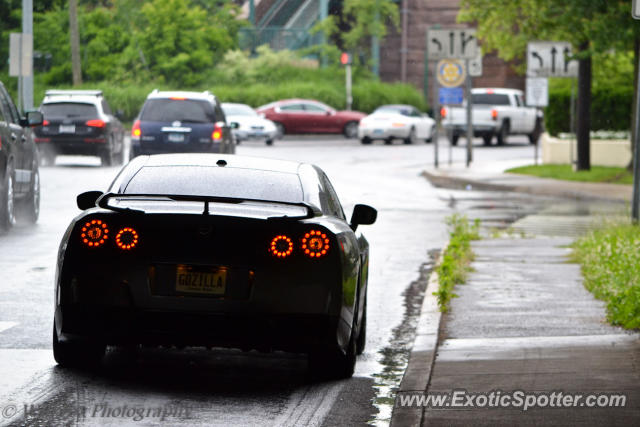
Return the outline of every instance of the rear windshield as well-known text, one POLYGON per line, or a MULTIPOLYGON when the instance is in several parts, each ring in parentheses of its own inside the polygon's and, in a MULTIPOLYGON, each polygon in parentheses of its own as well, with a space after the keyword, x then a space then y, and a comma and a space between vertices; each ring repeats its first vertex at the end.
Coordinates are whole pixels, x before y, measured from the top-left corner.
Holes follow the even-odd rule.
POLYGON ((150 99, 145 103, 139 120, 147 121, 168 122, 179 121, 193 123, 212 123, 216 121, 213 106, 207 101, 184 99, 150 99))
POLYGON ((508 95, 504 94, 492 94, 485 93, 481 94, 472 94, 472 98, 473 104, 478 105, 510 105, 509 99, 508 95))
POLYGON ((222 108, 226 116, 257 116, 257 112, 250 107, 245 105, 230 105, 222 104, 222 108))
POLYGON ((301 202, 304 198, 301 184, 297 174, 261 170, 204 166, 147 166, 140 169, 127 184, 124 190, 124 194, 156 194, 210 196, 265 200, 287 202, 301 202))
POLYGON ((97 117, 98 113, 97 109, 94 104, 80 103, 48 103, 46 104, 42 104, 41 111, 45 117, 97 117))

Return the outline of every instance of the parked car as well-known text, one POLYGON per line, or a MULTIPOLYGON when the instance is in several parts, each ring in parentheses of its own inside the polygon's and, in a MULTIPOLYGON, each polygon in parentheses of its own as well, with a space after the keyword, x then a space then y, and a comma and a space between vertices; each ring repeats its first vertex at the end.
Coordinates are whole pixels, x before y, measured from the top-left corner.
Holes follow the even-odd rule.
POLYGON ((70 367, 99 361, 108 345, 130 344, 225 347, 310 353, 310 369, 323 375, 351 377, 357 356, 365 347, 367 278, 369 246, 362 233, 355 233, 359 225, 374 223, 377 210, 365 205, 356 205, 348 222, 334 190, 321 168, 308 164, 263 158, 210 154, 172 154, 137 157, 122 169, 105 194, 96 190, 78 195, 77 204, 84 211, 70 223, 61 243, 58 257, 52 354, 60 365, 70 367))
POLYGON ((430 117, 426 114, 421 113, 418 109, 410 105, 384 105, 379 107, 371 114, 362 119, 359 124, 358 131, 358 136, 363 144, 369 144, 374 140, 384 140, 386 144, 391 144, 394 139, 402 139, 405 144, 413 144, 419 139, 425 140, 425 142, 431 142, 435 128, 435 120, 430 117))
POLYGON ((43 118, 40 112, 28 112, 25 117, 20 116, 14 103, 2 82, 0 82, 0 228, 6 231, 15 224, 17 216, 23 216, 29 223, 35 223, 38 219, 40 207, 40 186, 38 156, 31 128, 42 124, 43 118))
POLYGON ((113 164, 122 164, 124 151, 124 129, 119 119, 113 113, 101 90, 46 90, 44 98, 39 108, 45 118, 42 126, 35 128, 36 141, 43 163, 53 164, 57 155, 63 154, 70 155, 88 155, 100 157, 103 166, 109 166, 113 164))
MULTIPOLYGON (((502 145, 507 142, 509 135, 527 135, 531 144, 536 144, 543 131, 543 112, 537 108, 525 106, 523 92, 515 89, 495 88, 477 88, 472 90, 472 116, 473 132, 475 137, 482 137, 485 145, 489 145, 495 136, 498 145, 502 145)), ((461 107, 444 107, 443 112, 443 126, 450 136, 452 145, 456 145, 460 136, 466 134, 467 123, 466 112, 466 106, 461 107)))
POLYGON ((218 99, 211 92, 169 91, 163 91, 153 90, 148 96, 139 114, 132 127, 131 136, 131 158, 144 154, 197 152, 220 153, 235 153, 235 146, 232 133, 218 99))
POLYGON ((230 103, 222 103, 221 105, 226 117, 228 123, 236 123, 237 127, 232 130, 237 143, 251 139, 255 139, 264 140, 267 145, 271 146, 278 133, 275 125, 272 121, 265 118, 256 112, 253 108, 246 104, 230 103))
POLYGON ((266 118, 274 122, 278 130, 278 135, 309 133, 328 133, 343 134, 348 138, 357 138, 358 123, 366 114, 356 111, 337 111, 331 107, 318 101, 302 99, 289 99, 274 102, 257 108, 258 113, 264 114, 266 118))

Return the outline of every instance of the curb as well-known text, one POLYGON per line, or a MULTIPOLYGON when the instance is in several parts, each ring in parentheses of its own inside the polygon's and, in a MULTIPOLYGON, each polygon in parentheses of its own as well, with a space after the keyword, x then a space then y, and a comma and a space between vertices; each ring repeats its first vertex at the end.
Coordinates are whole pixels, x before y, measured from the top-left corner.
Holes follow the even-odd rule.
POLYGON ((606 201, 622 203, 629 203, 628 199, 621 197, 609 197, 595 194, 579 190, 568 190, 559 188, 555 188, 551 186, 539 187, 488 183, 486 182, 454 176, 447 176, 423 170, 422 175, 436 187, 464 189, 469 186, 476 190, 487 191, 496 191, 517 192, 543 196, 551 196, 568 198, 578 200, 606 201))
MULTIPOLYGON (((435 269, 442 262, 442 255, 440 255, 429 278, 418 320, 414 342, 410 354, 409 361, 396 396, 396 402, 399 395, 404 394, 421 394, 425 393, 429 384, 434 363, 439 339, 439 332, 442 313, 439 309, 437 298, 433 293, 439 289, 439 276, 435 269)), ((400 427, 421 425, 423 410, 421 406, 409 407, 399 407, 394 405, 390 425, 400 427)), ((448 247, 448 243, 444 247, 448 247)))

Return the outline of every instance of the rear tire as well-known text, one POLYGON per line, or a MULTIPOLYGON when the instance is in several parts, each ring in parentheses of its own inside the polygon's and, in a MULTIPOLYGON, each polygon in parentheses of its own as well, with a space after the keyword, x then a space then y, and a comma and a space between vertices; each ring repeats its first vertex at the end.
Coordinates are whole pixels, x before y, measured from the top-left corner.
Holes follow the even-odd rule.
POLYGON ((5 170, 5 175, 1 189, 0 200, 0 229, 7 231, 11 229, 15 224, 16 220, 15 213, 15 209, 13 168, 10 166, 5 170))
POLYGON ((273 145, 273 140, 271 139, 267 139, 265 142, 266 145, 269 146, 273 145))
POLYGON ((32 178, 31 187, 27 196, 25 200, 24 207, 24 216, 30 224, 35 224, 39 218, 40 206, 40 187, 39 172, 37 168, 32 173, 32 178))
POLYGON ((404 139, 404 144, 414 144, 416 137, 415 128, 411 128, 410 132, 407 138, 404 139))
POLYGON ((67 368, 74 368, 89 367, 97 365, 104 355, 106 346, 98 344, 82 342, 59 342, 55 325, 54 323, 53 334, 53 353, 55 361, 62 367, 67 368))
POLYGON ((310 353, 308 358, 309 364, 309 373, 313 378, 324 379, 346 379, 352 377, 355 371, 356 355, 356 341, 352 332, 346 351, 343 353, 337 349, 329 350, 317 350, 310 353))
POLYGON ((385 139, 384 143, 387 145, 391 145, 393 143, 393 139, 392 138, 389 138, 385 139))
POLYGON ((483 135, 482 138, 485 146, 490 146, 492 141, 493 135, 489 134, 490 135, 483 135))
POLYGON ((343 129, 343 133, 346 138, 351 139, 357 138, 358 130, 358 122, 352 121, 347 123, 346 123, 343 129))
POLYGON ((452 146, 456 146, 458 144, 459 136, 460 135, 454 134, 451 137, 451 138, 450 142, 452 146))
POLYGON ((372 141, 369 137, 364 137, 361 139, 361 143, 364 145, 369 145, 373 142, 372 141))
POLYGON ((507 143, 508 137, 510 130, 510 125, 508 121, 504 121, 502 125, 497 136, 497 141, 498 145, 503 145, 507 143))

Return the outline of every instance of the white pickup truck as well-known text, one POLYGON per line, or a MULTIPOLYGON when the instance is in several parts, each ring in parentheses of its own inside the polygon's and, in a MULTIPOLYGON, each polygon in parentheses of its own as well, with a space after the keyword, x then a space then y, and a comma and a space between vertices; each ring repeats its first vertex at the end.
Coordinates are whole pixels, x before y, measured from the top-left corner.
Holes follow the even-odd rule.
MULTIPOLYGON (((471 91, 472 105, 472 116, 473 132, 475 137, 482 137, 485 145, 490 145, 494 135, 499 146, 506 143, 509 135, 523 134, 528 136, 531 143, 536 144, 543 130, 543 111, 525 105, 522 91, 514 89, 496 88, 476 88, 471 91)), ((461 107, 443 107, 442 112, 442 124, 449 135, 452 145, 456 145, 459 137, 466 135, 467 119, 466 104, 461 107)))

